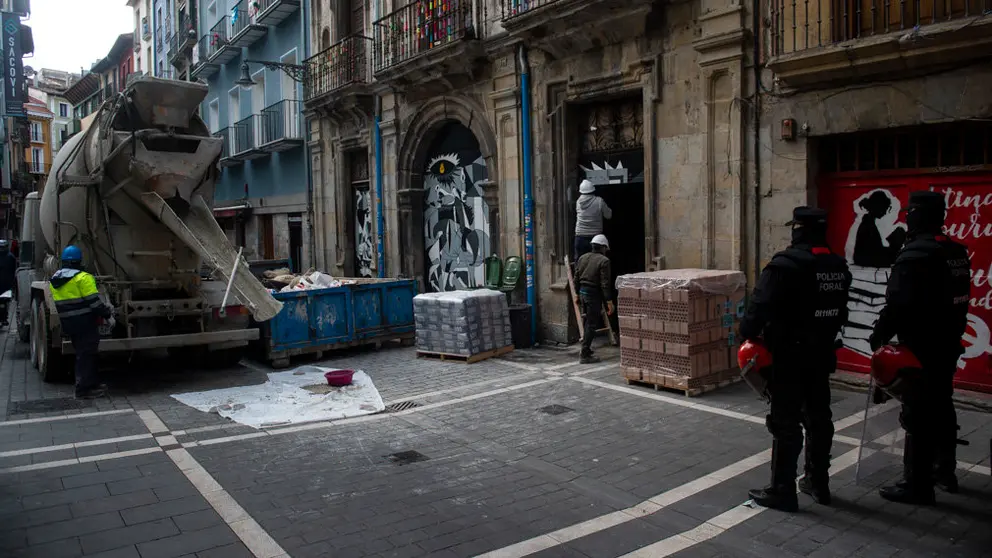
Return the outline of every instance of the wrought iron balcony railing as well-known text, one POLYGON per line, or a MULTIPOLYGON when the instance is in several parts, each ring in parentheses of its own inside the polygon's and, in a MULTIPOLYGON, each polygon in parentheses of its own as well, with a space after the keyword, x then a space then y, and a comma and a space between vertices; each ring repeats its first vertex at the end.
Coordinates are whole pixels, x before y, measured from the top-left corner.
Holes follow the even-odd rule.
POLYGON ((49 174, 51 166, 51 164, 43 162, 35 161, 26 161, 27 170, 32 174, 49 174))
POLYGON ((371 83, 371 66, 372 40, 368 37, 356 34, 347 37, 335 44, 311 57, 304 62, 306 69, 303 83, 305 100, 310 100, 348 85, 358 83, 371 83))
POLYGON ((912 29, 941 22, 987 14, 992 15, 992 0, 772 0, 772 55, 782 55, 860 38, 912 29))
POLYGON ((206 56, 209 58, 215 55, 228 44, 229 40, 230 22, 229 16, 224 16, 211 28, 209 33, 206 38, 207 42, 206 56))
POLYGON ((564 0, 501 0, 502 19, 507 20, 512 18, 535 10, 542 7, 558 3, 564 0))
POLYGON ((378 72, 409 60, 429 51, 445 46, 467 37, 473 32, 471 12, 472 4, 471 0, 450 0, 443 2, 427 0, 414 2, 400 8, 373 23, 374 37, 374 71, 378 72))
POLYGON ((302 140, 302 130, 300 114, 301 102, 293 100, 282 100, 261 111, 259 115, 261 130, 259 147, 276 142, 285 141, 302 140))
POLYGON ((234 140, 231 152, 231 156, 237 156, 256 149, 259 143, 260 137, 260 129, 257 125, 257 115, 251 115, 236 123, 234 127, 234 140))
POLYGON ((146 16, 144 19, 143 17, 141 23, 142 33, 142 37, 146 40, 151 39, 151 27, 146 16))
POLYGON ((30 136, 30 141, 34 143, 44 143, 44 138, 43 133, 39 130, 31 129, 30 136))
POLYGON ((164 40, 163 29, 161 26, 157 26, 155 32, 155 41, 157 49, 162 50, 164 46, 164 40))

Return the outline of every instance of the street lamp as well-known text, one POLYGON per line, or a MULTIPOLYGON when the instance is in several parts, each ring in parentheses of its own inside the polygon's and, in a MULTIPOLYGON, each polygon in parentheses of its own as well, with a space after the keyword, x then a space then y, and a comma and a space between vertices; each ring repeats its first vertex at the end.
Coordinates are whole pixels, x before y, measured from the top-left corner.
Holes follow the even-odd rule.
POLYGON ((250 74, 249 63, 257 63, 270 70, 281 70, 292 79, 296 82, 302 82, 304 79, 306 67, 302 65, 267 61, 251 60, 245 59, 241 65, 241 77, 234 83, 242 87, 250 87, 256 85, 250 74))

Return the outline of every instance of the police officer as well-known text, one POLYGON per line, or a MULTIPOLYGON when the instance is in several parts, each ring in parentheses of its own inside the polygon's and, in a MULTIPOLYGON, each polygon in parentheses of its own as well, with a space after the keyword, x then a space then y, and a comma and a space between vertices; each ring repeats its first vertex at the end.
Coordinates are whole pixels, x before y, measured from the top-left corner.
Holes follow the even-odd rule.
POLYGON ((851 280, 846 261, 826 247, 827 213, 823 210, 797 206, 793 213, 791 246, 775 255, 762 272, 753 291, 748 310, 740 325, 742 339, 763 342, 772 354, 772 372, 768 388, 772 406, 765 423, 773 437, 770 487, 748 491, 750 496, 759 505, 786 511, 798 510, 796 491, 797 461, 803 446, 803 428, 806 436, 805 474, 799 488, 823 505, 830 504, 828 467, 834 430, 830 405, 829 375, 835 370, 837 338, 847 318, 847 301, 851 280))
POLYGON ((907 218, 907 242, 899 253, 891 269, 886 294, 886 306, 881 312, 870 339, 873 350, 889 342, 894 336, 917 357, 922 366, 922 372, 911 378, 903 396, 900 423, 906 432, 903 481, 879 490, 882 497, 895 502, 929 505, 934 503, 935 466, 943 488, 957 491, 957 480, 954 475, 957 425, 953 401, 953 376, 963 350, 961 339, 966 329, 970 298, 970 260, 966 247, 947 238, 942 232, 945 215, 945 198, 936 192, 920 191, 910 194, 907 218))
POLYGON ((106 392, 106 386, 99 380, 97 356, 100 338, 99 325, 107 320, 112 330, 115 323, 111 309, 100 300, 94 277, 82 269, 82 251, 77 247, 69 244, 61 254, 62 266, 50 279, 50 289, 56 307, 63 332, 69 336, 75 352, 75 392, 77 398, 88 399, 102 397, 106 392))

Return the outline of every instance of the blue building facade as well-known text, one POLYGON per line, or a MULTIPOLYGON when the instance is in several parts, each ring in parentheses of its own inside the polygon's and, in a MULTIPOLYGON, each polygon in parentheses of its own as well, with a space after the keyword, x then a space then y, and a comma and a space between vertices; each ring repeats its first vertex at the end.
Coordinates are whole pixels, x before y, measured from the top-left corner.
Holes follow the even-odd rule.
POLYGON ((174 15, 175 6, 172 0, 154 0, 151 16, 155 27, 155 31, 153 48, 154 52, 151 73, 156 76, 169 78, 175 77, 169 60, 170 44, 173 40, 173 36, 176 31, 174 15))
POLYGON ((221 175, 215 191, 215 214, 233 243, 243 247, 248 260, 289 259, 293 269, 304 269, 309 259, 308 174, 302 110, 302 86, 293 78, 293 73, 252 61, 247 68, 253 85, 238 84, 245 60, 293 65, 300 65, 307 56, 303 32, 303 11, 298 0, 201 0, 197 8, 197 45, 193 54, 192 78, 207 81, 209 92, 201 108, 201 114, 213 133, 225 139, 225 148, 221 161, 221 175))

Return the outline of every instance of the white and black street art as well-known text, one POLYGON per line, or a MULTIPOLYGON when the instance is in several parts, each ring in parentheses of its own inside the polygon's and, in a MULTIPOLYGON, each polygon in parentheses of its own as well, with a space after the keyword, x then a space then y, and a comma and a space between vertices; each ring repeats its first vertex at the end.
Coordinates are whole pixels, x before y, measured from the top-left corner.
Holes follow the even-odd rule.
POLYGON ((374 254, 372 228, 371 197, 369 188, 356 188, 354 192, 355 214, 355 272, 357 277, 369 278, 373 277, 372 268, 374 254))
POLYGON ((855 200, 853 206, 855 218, 849 232, 845 246, 845 254, 853 279, 848 303, 849 319, 842 333, 843 343, 846 348, 865 356, 872 355, 868 339, 881 310, 885 304, 885 292, 891 266, 906 239, 906 223, 898 222, 901 202, 885 189, 876 189, 866 193, 855 200))
POLYGON ((427 267, 427 283, 432 291, 452 291, 484 284, 484 261, 491 253, 489 209, 483 198, 483 193, 476 185, 488 177, 487 167, 470 132, 463 128, 463 132, 442 139, 441 146, 451 146, 458 150, 437 153, 429 160, 424 177, 425 200, 424 209, 424 232, 427 267), (473 141, 475 145, 465 145, 473 141), (470 139, 465 138, 466 131, 470 139), (451 139, 460 138, 460 142, 451 139))

